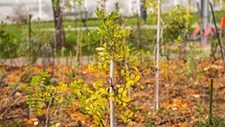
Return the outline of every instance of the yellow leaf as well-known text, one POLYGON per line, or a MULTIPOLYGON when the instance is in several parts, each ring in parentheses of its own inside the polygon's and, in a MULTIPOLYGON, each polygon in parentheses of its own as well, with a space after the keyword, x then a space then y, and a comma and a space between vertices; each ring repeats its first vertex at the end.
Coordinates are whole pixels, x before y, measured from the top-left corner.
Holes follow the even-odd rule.
POLYGON ((82 79, 78 79, 78 83, 84 83, 84 80, 82 79))
POLYGON ((135 83, 134 82, 133 80, 129 80, 126 84, 126 88, 128 88, 135 83))
POLYGON ((109 100, 114 101, 115 101, 115 98, 113 97, 109 97, 109 100))
POLYGON ((119 88, 118 93, 122 94, 121 93, 123 92, 123 88, 119 88))
POLYGON ((123 70, 121 70, 121 75, 124 76, 125 75, 125 71, 123 70))
POLYGON ((99 85, 97 86, 102 86, 103 79, 99 79, 95 82, 99 85))
POLYGON ((97 83, 93 83, 93 86, 96 90, 98 88, 97 83))
POLYGON ((135 75, 133 74, 131 74, 130 79, 134 79, 135 77, 135 75))
POLYGON ((140 75, 137 75, 134 80, 134 82, 136 82, 140 80, 140 75))
POLYGON ((133 122, 131 121, 129 121, 129 125, 132 126, 133 126, 133 122))
POLYGON ((127 90, 124 90, 122 94, 122 96, 126 96, 127 94, 127 90))
POLYGON ((87 88, 86 91, 92 94, 94 92, 89 88, 87 88))
POLYGON ((144 86, 140 85, 141 89, 144 89, 144 86))
POLYGON ((103 56, 104 54, 104 52, 98 52, 99 57, 100 56, 103 56))
POLYGON ((126 71, 126 76, 129 76, 130 75, 129 71, 126 71))
POLYGON ((133 116, 133 112, 131 111, 130 110, 128 117, 129 118, 133 116))
POLYGON ((127 121, 127 118, 123 115, 121 114, 120 116, 124 123, 128 122, 127 121))
POLYGON ((108 66, 107 63, 104 63, 103 65, 103 69, 107 69, 108 66))
POLYGON ((97 46, 96 51, 103 51, 105 49, 102 47, 98 47, 97 46))
POLYGON ((93 64, 88 64, 88 69, 90 72, 94 71, 93 65, 94 66, 93 64))
POLYGON ((131 67, 137 72, 139 72, 138 68, 134 66, 131 67))
POLYGON ((123 102, 123 106, 126 107, 127 104, 123 102))
POLYGON ((102 64, 98 64, 98 67, 101 71, 103 68, 102 64))

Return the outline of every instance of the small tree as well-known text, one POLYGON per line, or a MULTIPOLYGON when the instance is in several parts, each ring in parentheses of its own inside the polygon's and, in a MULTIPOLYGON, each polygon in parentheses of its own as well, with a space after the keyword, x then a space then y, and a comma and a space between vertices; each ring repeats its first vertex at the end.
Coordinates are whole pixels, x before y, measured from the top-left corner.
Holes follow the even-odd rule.
MULTIPOLYGON (((132 117, 133 113, 131 109, 127 104, 130 100, 127 94, 128 88, 132 85, 136 84, 140 77, 141 76, 133 74, 124 68, 119 70, 117 64, 124 64, 124 60, 128 62, 130 66, 135 65, 137 62, 136 56, 131 56, 131 52, 129 46, 127 46, 124 38, 129 37, 130 31, 125 29, 121 26, 120 21, 119 10, 114 11, 108 15, 105 14, 104 10, 97 9, 97 15, 101 23, 97 32, 100 36, 104 37, 103 40, 102 47, 97 48, 98 53, 96 59, 98 62, 98 68, 101 70, 109 70, 109 76, 107 79, 109 86, 106 88, 102 86, 102 81, 100 80, 94 84, 94 88, 96 88, 96 92, 100 94, 97 100, 93 99, 89 99, 89 103, 92 103, 93 105, 88 108, 90 114, 94 115, 95 121, 99 121, 100 126, 105 125, 105 122, 101 119, 103 119, 103 112, 106 108, 110 113, 110 127, 115 127, 115 118, 120 118, 126 123, 133 123, 128 119, 132 117), (114 78, 116 73, 123 77, 124 85, 116 82, 114 78), (109 97, 110 104, 109 108, 106 103, 98 102, 101 100, 105 100, 109 97), (104 93, 104 88, 106 92, 109 90, 108 94, 104 93), (96 115, 95 111, 99 112, 97 113, 102 115, 96 115), (95 104, 99 106, 93 106, 95 104), (115 104, 116 101, 116 106, 115 104)), ((96 94, 94 96, 89 98, 96 98, 96 94)), ((133 66, 134 70, 138 69, 134 66, 133 66)))

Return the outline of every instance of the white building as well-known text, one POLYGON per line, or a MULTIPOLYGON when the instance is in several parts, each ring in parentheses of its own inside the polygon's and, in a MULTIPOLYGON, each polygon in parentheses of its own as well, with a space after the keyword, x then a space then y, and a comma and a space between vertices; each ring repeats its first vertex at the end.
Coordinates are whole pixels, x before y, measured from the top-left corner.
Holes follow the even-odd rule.
MULTIPOLYGON (((42 20, 51 20, 53 19, 52 8, 51 0, 0 0, 0 21, 5 19, 6 16, 19 17, 19 16, 24 15, 32 14, 34 20, 39 18, 42 20)), ((118 2, 120 9, 121 13, 126 16, 131 16, 135 14, 139 14, 140 15, 142 0, 106 0, 105 6, 106 10, 108 13, 114 10, 114 5, 117 1, 118 2)), ((82 8, 86 10, 88 13, 90 18, 91 17, 96 17, 95 12, 96 9, 99 5, 101 0, 84 0, 83 6, 82 8)), ((188 5, 188 0, 173 0, 175 1, 169 0, 162 0, 162 11, 167 13, 170 9, 179 4, 184 6, 188 5)), ((71 3, 76 6, 69 10, 71 14, 71 15, 75 13, 79 13, 79 9, 77 4, 71 3)), ((201 0, 192 0, 191 7, 192 7, 192 11, 197 11, 197 9, 196 2, 201 0)), ((64 13, 68 13, 68 9, 67 11, 64 11, 64 13)))
POLYGON ((19 18, 19 16, 25 16, 29 14, 32 14, 33 19, 37 19, 39 18, 43 20, 52 20, 52 11, 51 0, 0 0, 0 21, 5 20, 5 17, 9 16, 10 17, 15 18, 19 18))

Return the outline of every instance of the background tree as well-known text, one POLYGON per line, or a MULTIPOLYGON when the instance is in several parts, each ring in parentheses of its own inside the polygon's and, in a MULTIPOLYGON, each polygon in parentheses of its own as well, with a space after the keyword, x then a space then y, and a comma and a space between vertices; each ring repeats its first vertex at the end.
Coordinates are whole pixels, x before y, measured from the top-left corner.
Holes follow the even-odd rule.
POLYGON ((55 33, 55 43, 57 47, 64 47, 65 45, 65 36, 63 24, 63 17, 61 8, 60 4, 60 0, 52 0, 52 4, 53 14, 54 19, 55 33))

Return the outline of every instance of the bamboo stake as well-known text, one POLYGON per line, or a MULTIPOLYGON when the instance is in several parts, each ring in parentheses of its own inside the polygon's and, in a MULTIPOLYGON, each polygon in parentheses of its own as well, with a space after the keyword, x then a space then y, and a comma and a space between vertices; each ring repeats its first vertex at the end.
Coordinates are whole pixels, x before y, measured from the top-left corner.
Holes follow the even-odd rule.
POLYGON ((214 24, 216 30, 217 40, 218 38, 218 43, 220 47, 220 51, 223 63, 225 69, 225 60, 224 56, 223 47, 221 42, 220 37, 218 33, 218 29, 216 23, 216 21, 213 9, 212 4, 211 2, 210 5, 210 6, 212 13, 214 24))
POLYGON ((80 62, 79 59, 79 49, 80 51, 79 43, 80 39, 79 41, 80 36, 80 32, 79 30, 77 36, 76 49, 76 57, 75 55, 76 59, 75 57, 76 61, 75 65, 76 71, 76 73, 79 75, 78 71, 79 69, 78 70, 80 62))
MULTIPOLYGON (((28 63, 27 63, 28 65, 28 69, 29 73, 31 72, 31 68, 30 63, 31 65, 30 61, 31 63, 30 58, 30 50, 31 36, 31 17, 33 16, 29 15, 28 20, 28 25, 29 23, 28 30, 28 50, 27 54, 28 58, 28 63)), ((30 107, 28 107, 28 112, 29 120, 32 116, 32 112, 30 107)), ((31 94, 30 92, 29 94, 31 94)), ((30 83, 29 84, 30 86, 30 83)))
POLYGON ((209 109, 210 107, 209 118, 209 124, 212 125, 212 107, 213 93, 213 78, 211 78, 210 81, 210 102, 209 109))

